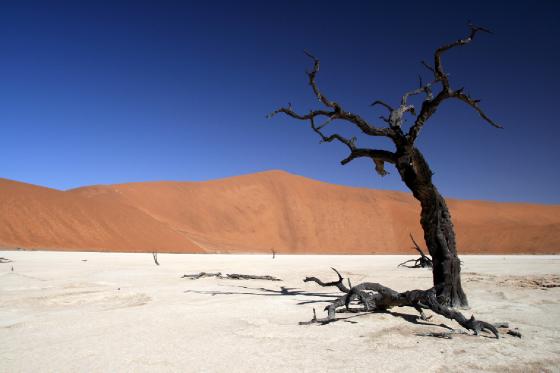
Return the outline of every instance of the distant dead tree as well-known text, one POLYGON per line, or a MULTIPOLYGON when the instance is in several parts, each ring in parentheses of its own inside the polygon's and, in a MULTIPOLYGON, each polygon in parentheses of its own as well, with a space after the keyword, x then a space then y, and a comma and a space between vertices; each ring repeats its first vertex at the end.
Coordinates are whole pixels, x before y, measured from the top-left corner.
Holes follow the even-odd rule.
POLYGON ((272 259, 275 259, 276 252, 273 248, 272 251, 272 259))
POLYGON ((410 234, 410 237, 414 245, 414 249, 415 249, 419 252, 420 256, 420 258, 416 259, 411 259, 399 264, 398 267, 403 266, 409 268, 433 268, 433 264, 431 259, 427 256, 424 253, 420 247, 416 242, 412 234, 410 234), (414 262, 414 264, 409 264, 407 263, 412 263, 410 262, 414 262))
POLYGON ((159 252, 155 251, 152 253, 153 259, 154 261, 157 266, 159 266, 160 265, 158 261, 158 253, 159 252))
POLYGON ((467 307, 468 301, 461 285, 460 262, 457 253, 454 229, 447 203, 432 181, 432 172, 424 156, 416 146, 416 141, 422 129, 441 105, 448 100, 458 100, 469 106, 480 115, 482 119, 494 127, 503 128, 485 114, 479 105, 479 100, 473 98, 462 88, 452 88, 449 75, 444 69, 442 62, 442 55, 452 49, 469 44, 480 33, 490 33, 488 29, 469 24, 470 32, 466 37, 436 48, 432 65, 422 61, 423 65, 433 77, 425 84, 420 77, 419 87, 404 94, 396 107, 380 100, 375 101, 370 105, 382 107, 388 114, 379 118, 386 124, 382 126, 372 124, 357 114, 345 110, 340 103, 330 100, 319 88, 316 82, 316 77, 319 71, 320 61, 308 52, 304 52, 313 62, 313 69, 307 72, 309 84, 316 98, 324 107, 304 113, 295 112, 290 104, 274 111, 268 117, 281 113, 292 118, 309 122, 312 130, 318 134, 323 142, 338 141, 347 147, 351 153, 340 164, 345 165, 358 158, 368 158, 372 161, 377 173, 382 176, 387 174, 385 168, 386 162, 394 165, 403 181, 421 205, 421 217, 420 222, 423 229, 425 242, 433 262, 433 282, 438 302, 443 305, 467 307), (342 121, 356 127, 366 136, 383 137, 389 139, 395 147, 393 151, 359 147, 355 137, 348 138, 337 133, 325 135, 323 131, 333 121, 342 121), (408 100, 414 96, 421 96, 422 100, 419 111, 408 100), (411 126, 407 126, 404 121, 407 116, 412 118, 411 126))

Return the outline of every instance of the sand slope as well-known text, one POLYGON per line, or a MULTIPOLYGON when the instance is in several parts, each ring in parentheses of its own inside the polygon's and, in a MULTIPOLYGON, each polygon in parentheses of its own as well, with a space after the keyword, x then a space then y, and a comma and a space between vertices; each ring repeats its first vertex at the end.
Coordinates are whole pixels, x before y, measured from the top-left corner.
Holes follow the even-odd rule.
MULTIPOLYGON (((121 251, 224 252, 256 252, 329 253, 410 253, 409 231, 421 241, 422 233, 419 223, 419 206, 410 194, 405 193, 346 187, 320 182, 280 171, 261 173, 205 182, 149 182, 85 187, 63 192, 0 179, 0 245, 6 247, 89 249, 121 251)), ((457 232, 460 251, 464 253, 553 253, 560 252, 560 206, 449 200, 457 232)))
POLYGON ((0 179, 0 245, 9 247, 42 248, 65 250, 88 249, 92 250, 147 251, 156 250, 162 246, 168 250, 200 252, 199 248, 184 236, 131 206, 89 199, 76 194, 0 179))

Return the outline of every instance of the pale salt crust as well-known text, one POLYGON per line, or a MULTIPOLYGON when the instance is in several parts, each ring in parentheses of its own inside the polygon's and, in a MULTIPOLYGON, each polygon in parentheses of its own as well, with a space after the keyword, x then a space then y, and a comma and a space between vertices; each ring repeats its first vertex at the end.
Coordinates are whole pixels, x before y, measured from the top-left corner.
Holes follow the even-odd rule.
POLYGON ((560 287, 560 256, 463 256, 463 281, 471 306, 465 313, 489 322, 507 321, 522 332, 523 339, 505 335, 501 340, 459 334, 450 340, 415 335, 419 333, 446 331, 440 323, 456 329, 458 325, 437 315, 427 322, 415 319, 416 313, 413 308, 396 308, 387 313, 360 315, 340 314, 341 320, 332 324, 300 326, 297 322, 310 320, 313 308, 323 317, 322 308, 336 291, 301 281, 308 274, 327 280, 337 279, 329 267, 335 267, 356 284, 362 281, 379 282, 400 291, 431 286, 430 270, 395 268, 411 256, 391 256, 276 255, 217 255, 159 254, 160 267, 155 265, 151 254, 96 253, 82 252, 0 251, 0 256, 14 261, 0 265, 0 371, 9 372, 155 372, 323 372, 336 371, 385 372, 420 371, 429 372, 464 371, 523 372, 560 371, 560 287), (282 282, 225 280, 210 278, 195 280, 181 279, 182 274, 200 271, 270 275, 282 278, 282 282))

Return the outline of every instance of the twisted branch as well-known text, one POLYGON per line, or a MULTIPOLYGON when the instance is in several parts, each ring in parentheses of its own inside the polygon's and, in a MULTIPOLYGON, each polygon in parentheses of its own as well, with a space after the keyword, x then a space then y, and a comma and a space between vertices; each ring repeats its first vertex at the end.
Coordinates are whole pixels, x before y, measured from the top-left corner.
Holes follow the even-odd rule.
POLYGON ((441 91, 432 99, 428 98, 423 101, 421 109, 413 125, 410 129, 407 138, 410 143, 414 142, 426 121, 433 115, 441 103, 450 98, 456 98, 466 103, 474 109, 487 122, 494 127, 499 128, 504 128, 489 118, 478 105, 479 101, 471 98, 467 95, 463 93, 463 88, 454 91, 450 86, 449 75, 444 71, 442 61, 442 54, 451 49, 468 44, 474 39, 478 32, 492 33, 491 31, 483 27, 476 26, 469 22, 470 32, 468 36, 438 48, 434 54, 434 68, 422 61, 422 64, 434 74, 435 79, 432 84, 441 83, 442 87, 441 91))
POLYGON ((477 26, 469 22, 468 25, 470 31, 469 35, 465 38, 457 40, 451 43, 444 45, 440 47, 435 51, 434 58, 434 73, 436 80, 441 81, 443 86, 445 90, 449 90, 449 83, 448 76, 443 69, 443 66, 441 60, 441 55, 445 52, 450 49, 468 44, 472 41, 478 32, 493 33, 488 29, 483 27, 477 26))
POLYGON ((320 60, 315 57, 306 51, 303 52, 313 61, 313 69, 307 72, 309 83, 315 95, 320 102, 328 108, 332 109, 331 111, 327 110, 314 110, 306 115, 299 114, 293 111, 291 105, 276 110, 267 116, 269 118, 279 113, 283 113, 299 120, 309 120, 321 116, 325 116, 334 119, 350 122, 356 126, 364 133, 371 136, 382 136, 391 137, 395 135, 390 128, 379 128, 370 124, 360 116, 344 110, 340 104, 334 101, 329 100, 320 90, 316 82, 316 76, 320 68, 320 60))
POLYGON ((310 118, 311 127, 321 138, 321 142, 331 142, 336 140, 342 143, 348 147, 350 151, 349 156, 342 160, 340 164, 345 165, 353 160, 357 158, 366 157, 371 159, 374 163, 376 172, 381 176, 384 176, 388 174, 384 167, 385 162, 394 163, 396 162, 396 155, 390 151, 370 149, 368 148, 357 148, 355 144, 356 138, 354 137, 349 139, 337 134, 333 134, 329 136, 325 136, 320 130, 333 120, 331 118, 321 125, 316 127, 314 118, 310 118))
POLYGON ((316 83, 316 77, 320 69, 320 60, 305 50, 304 52, 313 62, 312 69, 307 71, 308 81, 315 96, 325 109, 312 110, 306 114, 301 114, 294 111, 291 104, 286 107, 282 107, 269 114, 269 118, 279 113, 284 114, 299 120, 309 120, 314 131, 319 134, 323 142, 339 141, 348 147, 351 155, 341 161, 342 166, 357 158, 366 157, 373 160, 376 172, 382 176, 386 175, 385 162, 396 163, 396 153, 383 150, 357 148, 355 138, 348 139, 338 134, 327 136, 322 133, 322 129, 334 121, 339 120, 353 124, 365 134, 371 136, 381 136, 390 138, 396 146, 398 153, 405 153, 411 149, 422 128, 445 100, 452 98, 460 100, 474 109, 486 122, 497 128, 503 128, 485 114, 479 105, 479 101, 464 93, 463 88, 454 91, 450 86, 449 76, 444 70, 442 62, 442 54, 451 49, 468 44, 472 41, 479 32, 489 33, 489 30, 469 23, 469 36, 439 47, 434 54, 434 67, 423 61, 421 63, 433 74, 434 80, 424 85, 421 78, 419 88, 407 92, 403 95, 399 106, 395 108, 380 99, 375 101, 370 105, 383 107, 389 111, 389 117, 380 117, 389 127, 376 127, 358 115, 347 111, 338 103, 325 96, 316 83), (421 94, 426 94, 418 114, 414 106, 408 103, 408 98, 421 94), (404 117, 408 113, 416 117, 406 136, 401 128, 404 122, 404 117), (433 91, 435 86, 442 86, 436 95, 433 91), (324 120, 321 125, 316 125, 319 119, 324 120))
POLYGON ((463 93, 463 88, 454 92, 453 93, 452 97, 460 100, 466 103, 470 106, 487 122, 496 128, 503 129, 503 126, 496 123, 484 113, 478 104, 480 100, 473 99, 468 95, 463 93))
POLYGON ((495 325, 479 320, 475 319, 474 315, 467 319, 462 313, 441 304, 437 301, 435 288, 424 290, 413 290, 400 293, 378 283, 371 283, 367 282, 354 286, 349 289, 343 285, 343 279, 339 272, 333 268, 339 277, 338 280, 326 283, 315 277, 305 277, 304 282, 312 281, 324 287, 335 286, 341 290, 344 294, 328 305, 325 309, 328 313, 326 318, 318 319, 314 310, 314 316, 311 321, 299 323, 302 325, 306 325, 314 323, 319 323, 324 324, 336 321, 336 316, 337 308, 343 307, 347 310, 356 310, 350 307, 351 303, 357 299, 364 307, 357 312, 370 312, 383 311, 393 307, 403 307, 407 306, 415 308, 420 314, 420 317, 425 320, 429 318, 425 316, 423 310, 428 309, 449 319, 457 321, 461 326, 477 335, 481 332, 489 332, 499 339, 499 333, 495 325))

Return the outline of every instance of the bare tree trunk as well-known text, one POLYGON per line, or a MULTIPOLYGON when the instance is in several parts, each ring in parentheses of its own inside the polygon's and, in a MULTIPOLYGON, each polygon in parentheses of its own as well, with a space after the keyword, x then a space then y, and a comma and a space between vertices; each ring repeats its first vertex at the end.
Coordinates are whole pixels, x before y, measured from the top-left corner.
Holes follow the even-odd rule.
POLYGON ((415 148, 409 148, 400 153, 396 165, 402 179, 412 192, 414 196, 421 204, 421 225, 424 231, 425 242, 433 261, 433 283, 437 293, 437 298, 440 303, 454 307, 468 307, 468 300, 461 286, 460 271, 460 261, 457 254, 454 228, 446 202, 432 182, 432 172, 420 151, 415 148))

